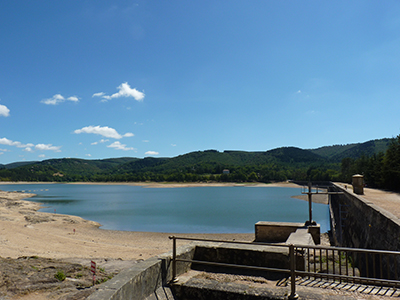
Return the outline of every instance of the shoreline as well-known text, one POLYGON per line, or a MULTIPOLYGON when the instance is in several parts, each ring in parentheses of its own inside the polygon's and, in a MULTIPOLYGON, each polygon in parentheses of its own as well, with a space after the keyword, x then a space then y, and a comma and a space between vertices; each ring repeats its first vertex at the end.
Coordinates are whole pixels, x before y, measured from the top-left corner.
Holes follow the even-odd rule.
POLYGON ((20 181, 16 182, 10 181, 0 181, 0 188, 2 184, 3 185, 42 184, 56 184, 87 185, 121 185, 142 186, 148 188, 170 188, 193 187, 257 187, 283 187, 300 188, 300 186, 296 184, 289 182, 262 183, 259 182, 247 183, 213 182, 208 183, 204 182, 189 183, 173 182, 32 182, 20 181))

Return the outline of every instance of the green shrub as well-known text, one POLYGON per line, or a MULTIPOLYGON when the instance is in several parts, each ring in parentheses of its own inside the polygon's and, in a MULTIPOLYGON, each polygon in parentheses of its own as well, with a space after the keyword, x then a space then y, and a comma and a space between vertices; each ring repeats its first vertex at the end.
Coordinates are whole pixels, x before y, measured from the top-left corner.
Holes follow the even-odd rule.
POLYGON ((55 274, 55 278, 59 280, 60 281, 64 281, 66 278, 66 276, 63 271, 59 271, 55 274))

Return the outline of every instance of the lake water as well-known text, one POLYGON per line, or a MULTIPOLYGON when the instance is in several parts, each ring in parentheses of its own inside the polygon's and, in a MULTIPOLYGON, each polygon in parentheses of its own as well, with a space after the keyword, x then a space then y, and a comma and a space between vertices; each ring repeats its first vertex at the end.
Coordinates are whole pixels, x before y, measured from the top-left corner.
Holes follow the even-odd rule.
MULTIPOLYGON (((274 187, 198 187, 176 188, 146 188, 138 186, 120 185, 98 185, 50 184, 29 184, 7 185, 1 184, 0 189, 7 191, 24 191, 38 194, 29 200, 43 203, 45 207, 39 211, 80 216, 82 218, 99 222, 103 229, 184 233, 254 233, 254 223, 261 221, 303 222, 308 221, 308 202, 290 197, 301 194, 301 189, 274 187)), ((313 203, 313 219, 321 225, 321 232, 329 231, 329 210, 327 205, 313 203)))

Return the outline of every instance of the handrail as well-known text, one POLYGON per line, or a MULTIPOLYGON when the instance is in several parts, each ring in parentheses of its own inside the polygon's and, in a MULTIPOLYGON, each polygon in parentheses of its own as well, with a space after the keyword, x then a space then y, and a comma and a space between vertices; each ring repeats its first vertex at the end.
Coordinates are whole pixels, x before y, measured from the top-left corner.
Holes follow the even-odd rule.
POLYGON ((303 245, 290 245, 255 242, 229 241, 223 240, 204 239, 170 236, 173 241, 172 274, 172 281, 176 281, 176 262, 183 262, 234 268, 263 271, 279 272, 289 274, 291 283, 291 292, 288 299, 297 299, 296 288, 296 276, 314 278, 325 278, 345 282, 373 284, 379 286, 391 286, 396 288, 400 285, 400 281, 398 277, 398 259, 400 262, 400 252, 395 251, 375 250, 355 248, 335 247, 303 245), (182 240, 206 242, 265 246, 287 248, 289 251, 289 257, 290 269, 264 267, 243 265, 177 258, 176 253, 176 240, 182 240), (307 261, 306 270, 296 270, 296 259, 301 256, 307 261), (355 267, 355 260, 361 260, 358 256, 364 256, 363 274, 356 275, 360 266, 355 267), (395 265, 391 264, 392 259, 395 265))

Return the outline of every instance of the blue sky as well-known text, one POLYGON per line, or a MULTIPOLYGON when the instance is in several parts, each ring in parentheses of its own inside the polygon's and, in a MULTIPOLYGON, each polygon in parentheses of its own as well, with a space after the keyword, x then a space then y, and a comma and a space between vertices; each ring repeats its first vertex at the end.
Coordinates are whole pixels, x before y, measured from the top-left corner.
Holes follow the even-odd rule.
POLYGON ((264 151, 283 146, 295 146, 305 149, 337 144, 345 144, 397 136, 400 132, 400 1, 220 1, 216 0, 156 1, 39 1, 15 1, 0 1, 0 163, 67 157, 98 159, 113 157, 171 157, 194 151, 211 149, 224 150, 264 151))

